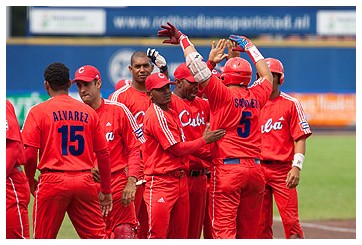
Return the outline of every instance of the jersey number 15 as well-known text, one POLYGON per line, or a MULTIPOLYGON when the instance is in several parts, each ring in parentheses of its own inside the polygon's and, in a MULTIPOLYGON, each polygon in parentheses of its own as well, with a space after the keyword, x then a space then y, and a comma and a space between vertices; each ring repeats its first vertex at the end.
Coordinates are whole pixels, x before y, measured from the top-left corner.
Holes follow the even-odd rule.
POLYGON ((58 128, 58 132, 61 133, 62 139, 62 155, 67 156, 68 152, 72 155, 77 156, 82 154, 84 150, 84 139, 83 135, 78 133, 79 132, 83 132, 85 127, 81 126, 73 126, 63 125, 62 127, 58 128), (68 143, 75 143, 73 142, 78 142, 78 147, 71 145, 69 147, 68 143), (70 128, 70 135, 68 132, 70 128), (68 134, 69 138, 68 140, 68 134))

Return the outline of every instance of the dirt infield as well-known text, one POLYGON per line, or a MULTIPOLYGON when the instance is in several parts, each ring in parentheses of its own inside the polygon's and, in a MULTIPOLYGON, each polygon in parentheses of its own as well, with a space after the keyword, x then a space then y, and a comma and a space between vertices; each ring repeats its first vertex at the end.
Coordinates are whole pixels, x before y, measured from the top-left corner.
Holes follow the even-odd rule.
MULTIPOLYGON (((301 225, 305 234, 305 239, 356 239, 356 220, 331 220, 329 221, 302 221, 301 225)), ((281 221, 279 220, 274 220, 273 226, 274 236, 276 239, 280 238, 284 238, 284 233, 281 221)))

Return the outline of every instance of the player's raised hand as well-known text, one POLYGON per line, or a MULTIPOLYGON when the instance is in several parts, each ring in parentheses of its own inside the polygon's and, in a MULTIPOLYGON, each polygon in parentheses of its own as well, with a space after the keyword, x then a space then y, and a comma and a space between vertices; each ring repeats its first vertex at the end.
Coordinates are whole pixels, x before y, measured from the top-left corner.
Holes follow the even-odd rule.
POLYGON ((209 61, 214 63, 215 64, 219 63, 224 59, 228 57, 228 56, 229 55, 224 53, 226 47, 227 41, 226 39, 220 39, 217 43, 214 40, 212 43, 211 48, 208 59, 209 61), (214 44, 216 43, 216 45, 214 44))
POLYGON ((235 58, 236 57, 240 57, 241 48, 239 46, 236 42, 229 40, 227 40, 228 55, 227 59, 235 58))
POLYGON ((176 28, 177 27, 173 25, 169 22, 167 22, 167 25, 161 25, 161 27, 162 29, 158 31, 158 36, 162 37, 166 37, 170 38, 168 40, 164 40, 163 43, 175 44, 179 44, 180 42, 180 37, 184 34, 176 28))
POLYGON ((255 45, 249 40, 249 39, 244 36, 241 36, 232 34, 232 35, 229 36, 229 39, 235 42, 240 46, 237 47, 232 49, 233 51, 246 52, 252 47, 255 45))
POLYGON ((147 52, 147 55, 156 66, 163 72, 167 70, 167 63, 164 57, 155 49, 148 48, 146 54, 147 52))
POLYGON ((110 194, 104 194, 103 192, 99 192, 99 196, 98 197, 100 203, 101 209, 101 213, 105 218, 112 209, 113 205, 112 195, 110 194))
POLYGON ((204 138, 207 144, 214 142, 220 139, 225 135, 226 131, 223 129, 219 129, 212 131, 210 129, 210 125, 207 125, 205 129, 202 137, 204 138))

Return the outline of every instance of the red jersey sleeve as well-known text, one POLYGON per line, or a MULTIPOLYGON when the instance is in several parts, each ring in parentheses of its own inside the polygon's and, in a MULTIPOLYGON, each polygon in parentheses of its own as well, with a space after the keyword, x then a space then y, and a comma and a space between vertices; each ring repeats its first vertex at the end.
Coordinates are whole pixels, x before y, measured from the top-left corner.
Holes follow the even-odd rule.
POLYGON ((260 78, 254 82, 249 88, 257 99, 258 99, 260 107, 261 109, 265 105, 268 100, 270 96, 272 91, 272 87, 271 83, 267 80, 262 78, 260 78))

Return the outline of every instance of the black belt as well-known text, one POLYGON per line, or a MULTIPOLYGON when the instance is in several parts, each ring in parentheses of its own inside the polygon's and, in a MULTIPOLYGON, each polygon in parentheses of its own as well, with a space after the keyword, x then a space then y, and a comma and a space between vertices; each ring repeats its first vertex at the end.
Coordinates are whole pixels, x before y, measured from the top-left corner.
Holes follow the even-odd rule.
MULTIPOLYGON (((223 163, 226 164, 240 164, 240 160, 244 159, 242 158, 225 158, 224 160, 223 158, 223 163)), ((254 158, 255 165, 256 164, 260 164, 260 159, 258 158, 254 158)), ((246 157, 245 159, 247 159, 246 157)))
POLYGON ((191 170, 187 172, 187 175, 192 177, 196 177, 204 175, 207 173, 207 169, 201 169, 199 170, 191 170))
POLYGON ((280 163, 284 163, 282 161, 272 160, 261 160, 261 163, 266 164, 280 163))
POLYGON ((173 171, 167 172, 166 175, 170 175, 176 177, 181 178, 185 176, 185 171, 183 170, 175 170, 173 171))

